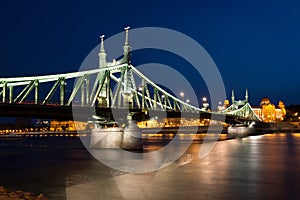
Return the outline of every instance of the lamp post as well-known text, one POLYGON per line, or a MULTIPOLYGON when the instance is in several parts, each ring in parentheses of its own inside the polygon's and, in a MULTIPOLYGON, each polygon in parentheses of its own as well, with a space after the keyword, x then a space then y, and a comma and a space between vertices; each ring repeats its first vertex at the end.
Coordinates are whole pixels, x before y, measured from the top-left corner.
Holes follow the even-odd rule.
POLYGON ((205 97, 202 98, 203 108, 201 109, 206 110, 207 110, 209 105, 208 101, 207 103, 207 98, 205 97))
POLYGON ((183 101, 184 99, 184 92, 180 92, 180 94, 179 94, 183 101))
POLYGON ((218 105, 218 111, 222 111, 223 108, 222 103, 223 102, 219 102, 218 105))

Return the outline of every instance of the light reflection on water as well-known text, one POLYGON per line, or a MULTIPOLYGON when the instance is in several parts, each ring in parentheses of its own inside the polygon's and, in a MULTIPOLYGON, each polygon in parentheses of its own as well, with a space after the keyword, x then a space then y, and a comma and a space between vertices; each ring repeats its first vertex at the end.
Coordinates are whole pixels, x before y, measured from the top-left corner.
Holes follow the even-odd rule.
MULTIPOLYGON (((57 137, 34 137, 0 138, 0 184, 13 189, 20 189, 40 193, 44 193, 53 199, 71 199, 75 196, 79 199, 87 199, 85 195, 90 195, 94 192, 98 199, 111 199, 115 197, 130 199, 134 197, 148 199, 206 199, 299 199, 300 195, 298 188, 300 184, 300 133, 276 133, 258 136, 252 136, 240 139, 226 140, 226 135, 221 135, 221 139, 209 155, 203 159, 199 159, 198 154, 204 134, 194 135, 181 135, 183 141, 192 137, 197 138, 184 155, 184 156, 170 166, 156 172, 144 174, 125 174, 106 167, 93 158, 83 147, 78 137, 61 137, 59 133, 57 137)), ((144 135, 144 147, 146 152, 161 148, 169 142, 175 135, 169 133, 161 135, 150 134, 144 135)))

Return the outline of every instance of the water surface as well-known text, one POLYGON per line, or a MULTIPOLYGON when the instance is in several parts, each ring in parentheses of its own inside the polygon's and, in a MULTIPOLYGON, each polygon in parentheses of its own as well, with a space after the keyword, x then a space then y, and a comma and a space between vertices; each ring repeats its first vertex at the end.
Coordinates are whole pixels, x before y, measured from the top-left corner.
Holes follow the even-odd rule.
MULTIPOLYGON (((201 141, 195 141, 182 158, 162 170, 143 174, 130 174, 111 169, 92 157, 82 144, 78 137, 41 137, 0 138, 0 184, 12 189, 24 190, 36 193, 43 193, 53 199, 300 199, 300 154, 300 134, 292 133, 283 134, 277 133, 258 136, 252 136, 245 138, 219 141, 206 158, 198 159, 198 152, 201 145, 201 141)), ((160 138, 148 139, 144 143, 146 152, 157 149, 164 145, 160 138)))

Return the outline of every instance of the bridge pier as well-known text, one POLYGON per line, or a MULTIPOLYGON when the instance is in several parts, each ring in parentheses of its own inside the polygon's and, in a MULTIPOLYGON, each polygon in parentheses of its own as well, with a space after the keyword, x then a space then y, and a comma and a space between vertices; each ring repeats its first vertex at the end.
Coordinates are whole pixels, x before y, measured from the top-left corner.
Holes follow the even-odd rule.
POLYGON ((140 128, 132 121, 132 117, 129 115, 127 119, 128 120, 128 124, 125 128, 121 127, 111 127, 105 128, 98 126, 97 126, 93 129, 91 133, 90 146, 92 148, 103 148, 116 149, 137 150, 141 150, 143 149, 142 138, 142 132, 140 128))
POLYGON ((123 135, 122 144, 122 149, 126 149, 133 150, 143 149, 142 138, 142 131, 132 120, 131 116, 127 118, 129 123, 128 123, 127 127, 125 127, 123 135))

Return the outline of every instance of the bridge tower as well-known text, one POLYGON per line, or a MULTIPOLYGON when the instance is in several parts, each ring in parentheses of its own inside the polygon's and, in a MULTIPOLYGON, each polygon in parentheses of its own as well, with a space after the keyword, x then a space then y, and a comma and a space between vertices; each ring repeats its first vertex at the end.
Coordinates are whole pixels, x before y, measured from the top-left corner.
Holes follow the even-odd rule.
POLYGON ((133 107, 133 96, 131 88, 132 88, 133 80, 132 81, 133 77, 132 71, 130 67, 130 52, 131 48, 129 44, 129 31, 130 27, 129 26, 125 28, 124 27, 125 33, 125 43, 123 47, 124 52, 124 56, 122 60, 122 62, 127 64, 127 67, 125 68, 124 77, 123 97, 123 106, 125 107, 129 107, 129 108, 133 107))
POLYGON ((227 113, 226 114, 232 115, 238 118, 239 117, 246 118, 250 121, 252 120, 257 121, 261 121, 261 119, 256 115, 251 106, 249 103, 249 99, 248 90, 246 89, 245 95, 245 99, 243 100, 235 100, 234 92, 232 89, 232 94, 231 99, 232 103, 229 107, 224 110, 220 111, 223 113, 227 113))
MULTIPOLYGON (((104 107, 110 106, 109 105, 109 100, 110 102, 109 95, 109 90, 108 85, 109 80, 108 76, 105 76, 105 72, 103 71, 101 72, 99 72, 99 83, 101 82, 103 78, 105 79, 104 82, 103 86, 99 94, 98 98, 98 102, 99 106, 104 107)), ((104 35, 101 35, 100 38, 101 42, 100 46, 100 50, 98 54, 99 60, 99 68, 105 68, 107 65, 106 57, 107 55, 105 51, 104 44, 104 35)))
POLYGON ((16 103, 20 104, 26 101, 32 102, 35 105, 44 105, 53 104, 52 99, 58 106, 68 106, 73 105, 85 107, 93 107, 95 106, 103 108, 131 108, 140 109, 146 112, 148 110, 170 110, 197 113, 204 111, 183 101, 175 96, 169 93, 157 85, 137 69, 131 63, 130 56, 131 47, 129 41, 129 27, 125 27, 125 42, 123 48, 123 57, 108 63, 104 42, 104 35, 100 36, 100 45, 98 55, 98 69, 60 74, 37 76, 22 77, 0 78, 0 102, 12 104, 16 103), (66 85, 69 83, 73 84, 74 80, 74 86, 72 90, 66 90, 66 85), (140 86, 137 88, 137 83, 140 86), (40 93, 42 90, 42 96, 40 93))

